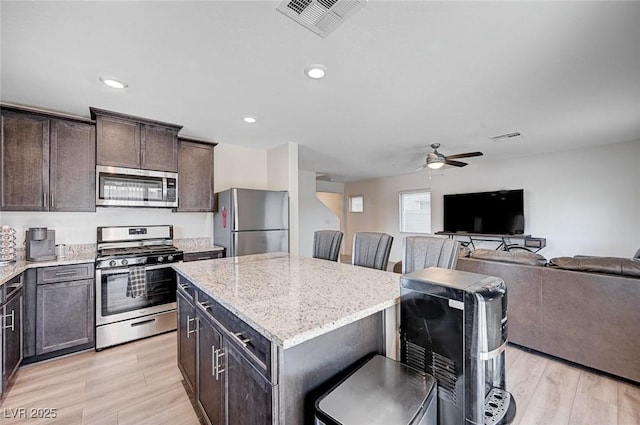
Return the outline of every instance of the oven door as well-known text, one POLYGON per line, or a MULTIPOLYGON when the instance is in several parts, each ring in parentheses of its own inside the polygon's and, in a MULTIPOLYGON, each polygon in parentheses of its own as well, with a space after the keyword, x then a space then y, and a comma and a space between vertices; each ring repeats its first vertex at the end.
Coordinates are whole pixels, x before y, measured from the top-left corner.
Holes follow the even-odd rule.
POLYGON ((127 297, 127 287, 129 276, 129 268, 122 268, 102 270, 96 268, 96 325, 102 325, 168 311, 176 310, 176 274, 170 264, 146 267, 146 295, 137 298, 127 297))

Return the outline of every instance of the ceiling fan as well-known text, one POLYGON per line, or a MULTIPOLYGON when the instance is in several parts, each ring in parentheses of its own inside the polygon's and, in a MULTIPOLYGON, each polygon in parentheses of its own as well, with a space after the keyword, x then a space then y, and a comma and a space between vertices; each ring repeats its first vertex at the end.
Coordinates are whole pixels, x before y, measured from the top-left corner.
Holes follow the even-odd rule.
POLYGON ((429 153, 426 158, 425 164, 416 169, 417 172, 425 168, 436 169, 442 168, 445 164, 458 167, 463 167, 469 164, 454 160, 456 159, 474 157, 483 155, 483 152, 471 152, 445 156, 436 150, 440 147, 440 143, 434 143, 430 145, 434 152, 429 153))

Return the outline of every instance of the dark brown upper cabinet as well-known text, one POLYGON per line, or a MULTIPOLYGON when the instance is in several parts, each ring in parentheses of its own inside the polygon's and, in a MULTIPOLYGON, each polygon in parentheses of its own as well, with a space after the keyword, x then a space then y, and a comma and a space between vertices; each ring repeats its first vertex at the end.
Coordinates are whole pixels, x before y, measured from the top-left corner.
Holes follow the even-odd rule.
POLYGON ((1 169, 0 190, 1 194, 0 209, 6 211, 95 211, 95 127, 93 122, 75 117, 51 115, 39 110, 2 105, 2 137, 0 151, 0 165, 1 169))
POLYGON ((182 126, 152 120, 100 109, 90 108, 92 118, 96 120, 97 134, 97 165, 145 169, 150 170, 174 172, 178 172, 178 139, 177 135, 182 126))
POLYGON ((50 182, 50 192, 49 211, 77 211, 86 212, 95 211, 96 206, 95 187, 95 152, 96 148, 95 125, 91 124, 66 121, 55 119, 51 121, 50 142, 50 164, 49 168, 50 182))
POLYGON ((176 211, 183 212, 212 212, 214 208, 214 148, 216 144, 208 143, 193 139, 179 138, 179 167, 178 171, 179 179, 178 185, 179 195, 179 206, 176 211))

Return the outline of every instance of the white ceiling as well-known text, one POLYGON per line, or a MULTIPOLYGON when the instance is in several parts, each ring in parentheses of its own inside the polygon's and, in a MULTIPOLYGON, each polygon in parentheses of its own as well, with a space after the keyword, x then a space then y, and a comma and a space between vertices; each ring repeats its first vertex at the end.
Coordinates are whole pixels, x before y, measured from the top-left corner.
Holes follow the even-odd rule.
POLYGON ((21 2, 1 1, 1 100, 88 117, 91 106, 184 125, 183 134, 218 142, 264 149, 290 142, 299 143, 301 168, 328 174, 336 181, 350 181, 379 176, 407 174, 423 163, 431 143, 439 142, 444 155, 480 150, 486 156, 468 159, 469 164, 531 155, 542 152, 640 140, 640 2, 471 2, 383 1, 371 0, 324 40, 275 10, 278 2, 267 1, 131 2, 21 2), (305 77, 303 69, 314 62, 328 67, 327 78, 317 81, 305 77), (99 76, 114 76, 130 84, 124 92, 100 84, 99 76), (518 130, 526 137, 499 145, 487 137, 518 130), (242 115, 255 115, 259 123, 250 126, 241 122, 242 115))

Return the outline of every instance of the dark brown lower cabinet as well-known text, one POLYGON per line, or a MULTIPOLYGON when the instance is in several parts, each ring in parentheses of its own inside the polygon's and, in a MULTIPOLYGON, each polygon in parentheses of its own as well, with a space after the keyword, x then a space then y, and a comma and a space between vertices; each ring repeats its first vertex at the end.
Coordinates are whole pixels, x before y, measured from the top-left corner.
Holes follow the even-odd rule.
MULTIPOLYGON (((6 300, 2 299, 0 305, 0 400, 2 400, 8 389, 23 358, 22 340, 23 318, 23 290, 20 276, 17 283, 20 287, 6 300)), ((6 284, 8 287, 14 279, 6 284)))
POLYGON ((273 386, 267 379, 254 368, 235 345, 229 341, 225 341, 224 348, 224 357, 226 361, 225 369, 227 386, 227 405, 229 424, 240 425, 263 425, 272 423, 272 400, 273 386))
POLYGON ((178 364, 189 389, 197 402, 197 406, 206 423, 213 425, 272 425, 278 422, 273 419, 274 395, 277 387, 269 380, 271 369, 260 368, 261 361, 256 359, 251 349, 253 343, 260 344, 245 335, 249 335, 246 329, 242 332, 236 332, 226 327, 231 313, 196 289, 192 296, 187 292, 192 287, 189 282, 180 276, 177 295, 178 305, 178 364), (196 317, 192 320, 194 312, 196 317))
POLYGON ((203 314, 198 313, 198 366, 197 401, 203 415, 210 424, 223 424, 225 419, 225 404, 224 363, 222 360, 224 357, 222 343, 222 336, 208 318, 203 314))
POLYGON ((177 316, 178 342, 177 340, 178 351, 177 355, 178 361, 178 366, 189 388, 195 392, 196 376, 196 351, 197 345, 196 325, 195 308, 192 300, 189 296, 178 290, 177 295, 177 316))
POLYGON ((36 290, 37 307, 36 318, 36 355, 40 355, 87 344, 93 344, 94 334, 93 279, 71 281, 63 281, 54 283, 38 284, 36 290))

